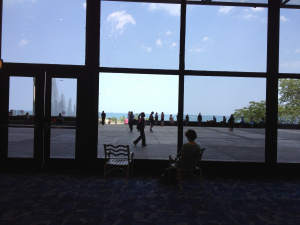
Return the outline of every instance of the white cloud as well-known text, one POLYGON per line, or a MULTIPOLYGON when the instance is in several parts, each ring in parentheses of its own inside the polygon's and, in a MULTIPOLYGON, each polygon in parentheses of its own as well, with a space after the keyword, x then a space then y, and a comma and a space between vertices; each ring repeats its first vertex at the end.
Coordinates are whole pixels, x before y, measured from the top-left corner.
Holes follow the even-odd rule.
POLYGON ((172 42, 171 46, 172 48, 177 46, 177 43, 176 42, 172 42))
POLYGON ((300 48, 297 48, 295 51, 296 54, 299 54, 300 52, 300 48))
POLYGON ((210 40, 208 37, 205 37, 201 40, 204 42, 206 42, 210 40))
POLYGON ((149 6, 149 10, 163 10, 167 12, 173 16, 180 16, 180 5, 170 4, 163 4, 151 3, 149 6))
POLYGON ((190 48, 189 51, 190 52, 192 52, 199 53, 203 51, 203 49, 199 47, 192 47, 194 48, 190 48))
POLYGON ((291 20, 289 19, 284 16, 280 16, 280 20, 283 22, 287 22, 291 20))
POLYGON ((255 18, 258 17, 254 15, 250 13, 251 14, 247 14, 243 16, 242 17, 242 18, 247 19, 255 18))
POLYGON ((234 7, 230 6, 223 6, 221 7, 220 7, 218 12, 223 14, 227 14, 231 13, 234 9, 234 7))
POLYGON ((172 33, 172 32, 168 30, 167 32, 166 30, 166 35, 171 35, 172 33))
POLYGON ((82 5, 85 10, 86 10, 86 3, 83 3, 82 5))
POLYGON ((132 15, 126 13, 126 11, 118 11, 112 13, 107 17, 107 21, 111 24, 112 30, 112 34, 113 32, 117 32, 121 33, 124 31, 125 27, 125 25, 130 24, 131 24, 135 25, 136 23, 132 15))
POLYGON ((161 39, 158 39, 156 42, 157 47, 158 46, 162 46, 163 44, 161 39))
POLYGON ((24 38, 19 42, 19 46, 24 46, 28 45, 30 41, 25 38, 24 38))
POLYGON ((147 46, 142 46, 142 49, 143 47, 146 51, 147 52, 151 52, 152 50, 152 48, 147 46))

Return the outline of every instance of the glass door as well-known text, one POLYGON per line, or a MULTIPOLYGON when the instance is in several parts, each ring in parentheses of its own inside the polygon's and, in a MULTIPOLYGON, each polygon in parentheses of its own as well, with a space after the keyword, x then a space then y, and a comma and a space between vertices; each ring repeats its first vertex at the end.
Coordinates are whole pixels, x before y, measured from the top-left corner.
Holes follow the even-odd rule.
POLYGON ((45 112, 45 158, 48 159, 62 158, 67 159, 75 159, 76 151, 76 131, 77 127, 76 123, 77 113, 77 78, 69 78, 51 77, 47 77, 45 81, 49 84, 46 87, 45 112))
POLYGON ((9 82, 9 93, 8 132, 8 151, 7 158, 34 158, 34 138, 35 116, 35 78, 31 77, 11 76, 9 82))

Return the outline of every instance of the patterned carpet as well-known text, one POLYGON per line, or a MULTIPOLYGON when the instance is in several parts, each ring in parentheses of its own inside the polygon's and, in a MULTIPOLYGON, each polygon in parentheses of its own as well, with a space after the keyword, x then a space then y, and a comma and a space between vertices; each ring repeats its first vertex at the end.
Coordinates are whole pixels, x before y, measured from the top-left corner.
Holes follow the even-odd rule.
POLYGON ((204 183, 205 187, 201 189, 200 181, 187 179, 183 183, 183 191, 180 190, 177 184, 169 185, 164 185, 157 182, 159 176, 135 177, 131 178, 127 186, 125 179, 120 177, 109 177, 104 184, 101 176, 71 173, 39 172, 10 172, 6 171, 0 173, 0 225, 26 225, 30 224, 43 225, 55 225, 62 224, 66 225, 89 224, 113 225, 122 224, 146 225, 151 224, 155 225, 216 224, 300 224, 300 180, 288 178, 233 179, 217 178, 206 178, 204 183))

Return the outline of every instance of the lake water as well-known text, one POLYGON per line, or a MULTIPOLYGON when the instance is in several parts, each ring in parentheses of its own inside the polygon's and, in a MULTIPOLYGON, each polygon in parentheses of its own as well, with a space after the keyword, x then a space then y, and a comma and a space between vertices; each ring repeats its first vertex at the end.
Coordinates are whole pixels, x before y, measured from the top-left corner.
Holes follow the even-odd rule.
MULTIPOLYGON (((114 117, 118 119, 122 118, 124 115, 126 119, 128 113, 121 113, 105 112, 106 114, 106 118, 110 118, 114 117)), ((202 115, 202 121, 205 122, 213 119, 213 115, 202 115)), ((189 121, 197 121, 197 119, 198 115, 189 115, 189 121)), ((222 116, 218 115, 215 115, 217 122, 223 121, 223 114, 222 116)), ((169 118, 170 114, 165 114, 165 121, 169 121, 169 118)), ((227 122, 230 116, 229 115, 225 115, 226 119, 227 122)), ((171 115, 173 116, 175 121, 176 121, 176 115, 174 114, 171 115)), ((144 117, 149 118, 150 114, 145 114, 146 116, 144 117)), ((98 113, 99 117, 100 119, 101 117, 101 112, 98 113)), ((158 118, 160 122, 160 112, 158 118)), ((184 120, 185 118, 186 114, 185 116, 184 114, 184 120)), ((136 114, 135 112, 134 115, 136 114)))

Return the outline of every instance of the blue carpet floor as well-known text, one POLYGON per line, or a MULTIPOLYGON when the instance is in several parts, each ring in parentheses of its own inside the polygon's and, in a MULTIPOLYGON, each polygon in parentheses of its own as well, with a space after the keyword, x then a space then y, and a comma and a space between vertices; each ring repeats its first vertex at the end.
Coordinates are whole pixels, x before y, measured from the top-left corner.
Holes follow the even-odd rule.
POLYGON ((300 225, 300 180, 288 178, 270 178, 246 179, 206 178, 204 183, 205 187, 202 190, 199 181, 186 179, 183 183, 183 191, 180 190, 177 184, 169 185, 163 185, 157 182, 157 176, 137 177, 131 178, 127 186, 125 178, 111 177, 103 184, 102 176, 66 173, 36 172, 0 172, 0 225, 26 225, 30 224, 43 225, 54 225, 61 224, 66 225, 91 224, 112 225, 117 224, 152 225, 219 224, 291 224, 300 225))

